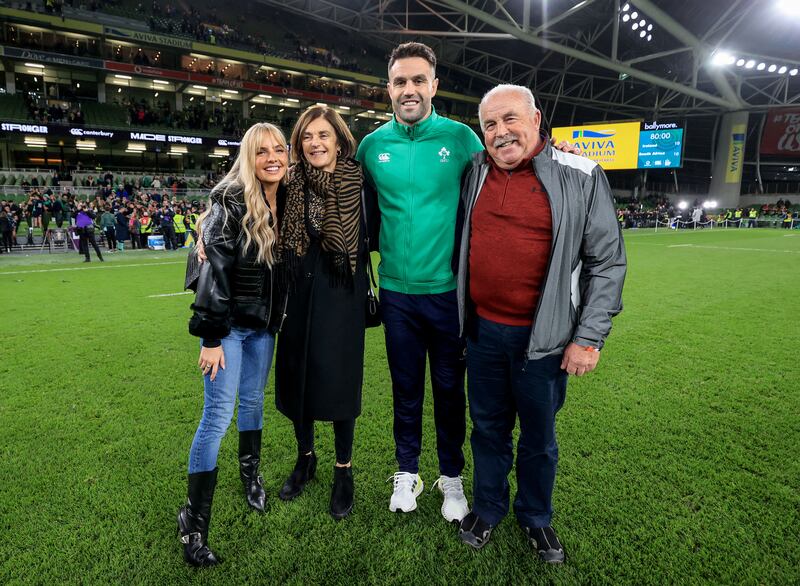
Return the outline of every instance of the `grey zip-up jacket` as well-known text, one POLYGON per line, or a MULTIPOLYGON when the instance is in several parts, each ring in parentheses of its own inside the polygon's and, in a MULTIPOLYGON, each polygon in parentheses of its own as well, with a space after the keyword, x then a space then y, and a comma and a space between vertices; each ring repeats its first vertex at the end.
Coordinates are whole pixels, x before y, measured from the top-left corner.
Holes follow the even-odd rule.
MULTIPOLYGON (((526 358, 533 360, 561 353, 570 342, 602 348, 611 328, 611 318, 622 310, 621 297, 626 270, 626 253, 608 181, 601 167, 590 159, 554 149, 544 135, 545 148, 531 160, 536 173, 545 188, 551 208, 553 233, 550 256, 538 306, 535 313, 526 358)), ((457 288, 460 325, 463 335, 468 314, 469 296, 468 278, 472 213, 489 171, 490 165, 486 151, 474 155, 472 167, 466 172, 461 196, 464 213, 464 220, 459 253, 457 288)))

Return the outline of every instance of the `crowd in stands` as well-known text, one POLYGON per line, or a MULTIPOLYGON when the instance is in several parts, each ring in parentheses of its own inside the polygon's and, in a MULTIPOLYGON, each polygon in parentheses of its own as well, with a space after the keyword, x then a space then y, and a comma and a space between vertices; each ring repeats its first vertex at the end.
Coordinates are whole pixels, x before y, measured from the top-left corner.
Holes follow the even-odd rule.
POLYGON ((125 97, 118 103, 127 109, 130 124, 136 126, 160 126, 178 129, 200 130, 219 129, 224 134, 234 136, 241 136, 244 132, 242 116, 232 111, 226 111, 218 106, 210 108, 200 104, 185 104, 183 110, 173 111, 168 101, 156 101, 151 103, 144 99, 134 100, 125 97))
MULTIPOLYGON (((46 237, 48 230, 55 228, 69 229, 74 226, 78 209, 88 209, 94 213, 111 252, 114 248, 122 250, 127 240, 133 248, 147 248, 147 237, 153 234, 163 234, 167 248, 177 248, 185 244, 187 234, 193 232, 197 216, 205 210, 205 203, 197 200, 190 201, 176 194, 186 187, 185 181, 177 177, 155 177, 150 189, 129 183, 113 187, 114 177, 110 173, 100 177, 89 177, 90 186, 96 187, 95 194, 83 197, 72 193, 68 188, 59 194, 49 189, 32 188, 26 201, 0 201, 0 252, 10 252, 13 247, 22 244, 34 244, 34 229, 38 229, 46 237), (19 229, 24 223, 23 234, 19 229)), ((215 182, 209 176, 204 186, 210 189, 215 182)))
POLYGON ((617 215, 620 226, 627 229, 636 228, 654 228, 657 222, 661 225, 676 228, 701 228, 710 226, 712 222, 723 225, 740 227, 775 226, 779 225, 784 228, 800 227, 800 211, 793 209, 790 200, 780 200, 774 204, 764 204, 760 206, 742 207, 720 210, 715 213, 705 209, 699 200, 695 200, 692 205, 688 205, 683 209, 676 207, 664 198, 660 198, 654 207, 647 207, 635 200, 618 207, 617 215))
POLYGON ((45 124, 55 122, 59 122, 73 124, 85 124, 85 118, 79 103, 75 103, 56 101, 49 104, 44 100, 39 100, 27 92, 24 97, 28 113, 28 118, 37 122, 45 124))

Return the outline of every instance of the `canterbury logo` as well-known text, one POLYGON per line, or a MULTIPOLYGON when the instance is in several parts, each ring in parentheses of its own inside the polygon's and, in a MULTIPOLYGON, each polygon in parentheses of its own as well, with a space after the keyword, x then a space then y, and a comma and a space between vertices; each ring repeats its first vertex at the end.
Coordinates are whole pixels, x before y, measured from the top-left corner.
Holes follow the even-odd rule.
POLYGON ((383 163, 388 162, 390 162, 390 154, 388 153, 380 153, 378 156, 378 161, 383 163))

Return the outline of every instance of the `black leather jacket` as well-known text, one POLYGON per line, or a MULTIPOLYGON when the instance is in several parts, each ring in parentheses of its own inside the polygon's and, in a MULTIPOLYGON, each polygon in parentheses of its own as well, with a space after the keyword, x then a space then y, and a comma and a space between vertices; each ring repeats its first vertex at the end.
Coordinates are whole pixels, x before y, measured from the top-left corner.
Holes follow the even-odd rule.
MULTIPOLYGON (((191 307, 193 314, 189 322, 190 333, 203 339, 203 346, 215 347, 220 345, 220 340, 229 334, 232 326, 255 329, 267 328, 277 332, 283 313, 284 296, 278 292, 272 270, 256 261, 257 253, 254 244, 244 251, 245 234, 242 228, 242 220, 246 211, 242 191, 231 188, 224 197, 218 192, 213 192, 210 199, 211 210, 203 225, 202 236, 207 261, 203 263, 198 281, 195 300, 191 307)), ((278 214, 282 213, 286 197, 281 187, 278 193, 278 214)))

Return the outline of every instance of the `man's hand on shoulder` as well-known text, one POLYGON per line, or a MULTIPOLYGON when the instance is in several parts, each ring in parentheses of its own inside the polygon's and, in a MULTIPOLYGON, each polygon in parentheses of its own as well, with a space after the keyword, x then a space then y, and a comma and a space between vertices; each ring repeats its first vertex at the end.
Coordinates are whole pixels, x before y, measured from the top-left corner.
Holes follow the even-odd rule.
POLYGON ((581 376, 594 370, 599 360, 600 354, 599 349, 586 346, 581 346, 575 343, 570 343, 566 348, 562 359, 561 368, 571 375, 581 376))
POLYGON ((564 152, 571 153, 577 155, 583 155, 583 152, 578 146, 574 145, 567 141, 563 141, 557 142, 555 138, 552 138, 551 141, 553 147, 564 152))

